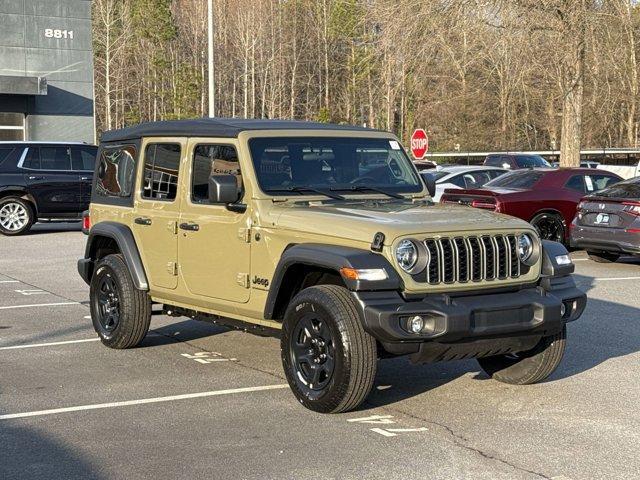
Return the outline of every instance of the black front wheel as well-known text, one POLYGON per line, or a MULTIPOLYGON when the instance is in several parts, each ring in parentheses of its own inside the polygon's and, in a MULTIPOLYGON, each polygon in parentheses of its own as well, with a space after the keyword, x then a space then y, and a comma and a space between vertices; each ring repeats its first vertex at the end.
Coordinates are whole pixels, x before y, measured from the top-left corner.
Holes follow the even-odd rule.
POLYGON ((97 263, 90 285, 90 306, 93 325, 103 344, 113 349, 122 349, 135 347, 143 340, 148 331, 151 318, 151 302, 147 292, 136 289, 124 259, 121 254, 107 255, 97 263))
POLYGON ((289 384, 296 398, 307 408, 322 413, 337 413, 352 410, 362 403, 369 393, 373 385, 377 363, 376 341, 363 330, 354 299, 344 287, 332 285, 323 285, 306 288, 295 296, 286 310, 281 339, 281 353, 284 370, 289 384))

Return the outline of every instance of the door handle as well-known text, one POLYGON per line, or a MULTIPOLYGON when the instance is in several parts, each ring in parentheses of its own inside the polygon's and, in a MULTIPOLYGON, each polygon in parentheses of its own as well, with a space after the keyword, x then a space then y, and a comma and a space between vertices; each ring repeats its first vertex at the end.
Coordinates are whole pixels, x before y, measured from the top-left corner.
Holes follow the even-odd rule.
POLYGON ((189 222, 187 223, 181 223, 179 226, 180 229, 190 231, 198 231, 199 229, 199 225, 194 223, 189 222))
POLYGON ((92 180, 92 177, 83 176, 79 179, 82 181, 87 181, 92 180))
POLYGON ((29 175, 28 178, 30 180, 42 180, 45 178, 42 176, 29 175))
POLYGON ((152 220, 150 218, 144 217, 138 217, 134 219, 134 221, 136 224, 143 225, 147 226, 152 224, 152 220))

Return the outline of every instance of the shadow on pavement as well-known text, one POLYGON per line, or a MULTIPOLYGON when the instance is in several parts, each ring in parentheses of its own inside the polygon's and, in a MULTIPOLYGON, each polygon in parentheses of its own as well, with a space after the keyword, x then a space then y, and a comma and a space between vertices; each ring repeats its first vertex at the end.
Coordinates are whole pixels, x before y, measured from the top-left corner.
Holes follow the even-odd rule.
POLYGON ((7 479, 25 478, 34 479, 97 479, 104 478, 98 473, 98 467, 83 458, 78 448, 69 449, 60 442, 45 435, 36 429, 22 425, 23 419, 16 420, 0 420, 0 450, 2 451, 0 465, 0 478, 7 479))

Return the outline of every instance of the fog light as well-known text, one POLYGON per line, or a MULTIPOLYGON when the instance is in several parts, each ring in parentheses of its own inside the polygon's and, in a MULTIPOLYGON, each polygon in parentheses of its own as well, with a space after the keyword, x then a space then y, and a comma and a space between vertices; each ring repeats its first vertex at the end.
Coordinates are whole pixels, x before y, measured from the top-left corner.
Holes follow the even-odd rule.
POLYGON ((562 303, 560 309, 561 317, 564 317, 566 313, 566 307, 565 303, 562 303))
POLYGON ((408 327, 410 332, 417 334, 421 332, 423 330, 424 326, 424 319, 420 316, 414 316, 409 318, 408 323, 408 327))

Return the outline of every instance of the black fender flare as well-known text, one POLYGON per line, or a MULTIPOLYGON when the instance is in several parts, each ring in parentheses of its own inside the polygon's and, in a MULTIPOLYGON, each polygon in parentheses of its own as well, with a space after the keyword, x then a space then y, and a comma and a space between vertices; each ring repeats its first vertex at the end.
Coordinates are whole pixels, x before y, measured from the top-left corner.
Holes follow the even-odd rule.
POLYGON ((541 274, 547 277, 559 277, 573 274, 576 266, 572 263, 565 265, 559 265, 556 259, 557 256, 568 255, 569 253, 565 246, 558 242, 547 240, 542 240, 542 265, 541 274))
POLYGON ((264 319, 273 319, 282 283, 288 270, 295 265, 302 265, 322 268, 334 271, 339 274, 341 268, 368 269, 385 269, 388 279, 378 281, 343 279, 348 289, 352 291, 380 291, 399 290, 403 288, 403 283, 397 272, 390 263, 383 255, 363 249, 342 246, 310 243, 293 245, 284 251, 275 270, 268 293, 264 314, 264 319))
MULTIPOLYGON (((133 282, 137 289, 148 291, 149 287, 148 281, 135 239, 131 230, 128 226, 116 222, 104 221, 93 225, 90 230, 85 250, 85 258, 79 261, 79 270, 81 261, 92 264, 96 259, 95 255, 96 239, 102 237, 110 238, 114 240, 123 256, 131 275, 133 282)), ((92 272, 88 271, 86 275, 81 273, 86 282, 89 284, 92 272)))

